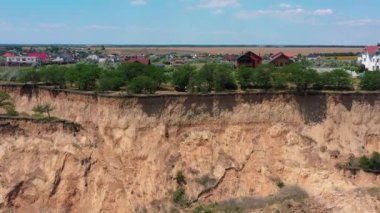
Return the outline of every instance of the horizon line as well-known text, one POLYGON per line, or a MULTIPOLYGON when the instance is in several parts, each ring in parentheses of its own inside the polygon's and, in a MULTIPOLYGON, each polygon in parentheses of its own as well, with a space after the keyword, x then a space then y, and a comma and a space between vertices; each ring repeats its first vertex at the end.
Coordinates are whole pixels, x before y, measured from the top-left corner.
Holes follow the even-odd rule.
POLYGON ((317 44, 312 44, 306 45, 302 44, 105 44, 97 43, 99 44, 81 43, 5 43, 0 45, 0 47, 13 46, 86 46, 86 47, 90 46, 121 47, 177 47, 217 47, 262 47, 266 48, 287 47, 301 48, 316 47, 335 47, 360 48, 368 46, 366 45, 339 45, 317 44))

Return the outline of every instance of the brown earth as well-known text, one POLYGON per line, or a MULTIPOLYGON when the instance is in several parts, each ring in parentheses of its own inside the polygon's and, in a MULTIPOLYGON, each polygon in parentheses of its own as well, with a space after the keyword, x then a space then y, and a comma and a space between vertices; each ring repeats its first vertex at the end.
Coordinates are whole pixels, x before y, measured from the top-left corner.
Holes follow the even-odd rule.
POLYGON ((217 202, 222 208, 240 207, 246 212, 366 212, 380 212, 380 180, 378 176, 361 172, 354 174, 336 169, 336 164, 346 161, 352 155, 358 156, 380 150, 380 94, 312 94, 306 95, 286 94, 233 94, 194 96, 190 95, 145 97, 107 97, 17 86, 0 86, 0 90, 8 92, 12 95, 18 111, 31 112, 32 107, 38 104, 49 103, 55 107, 54 116, 75 122, 81 125, 79 133, 58 123, 38 123, 26 120, 0 119, 0 207, 2 211, 31 212, 169 212, 174 211, 187 212, 201 204, 217 202), (173 193, 178 187, 175 178, 177 171, 182 171, 186 180, 185 188, 190 207, 185 208, 171 202, 173 193), (278 186, 280 181, 285 185, 281 190, 278 186))
POLYGON ((275 47, 271 48, 267 47, 175 47, 165 48, 159 47, 161 48, 107 48, 107 53, 114 53, 131 55, 142 54, 167 54, 173 52, 184 54, 204 53, 213 54, 241 54, 248 51, 251 51, 261 55, 273 53, 274 54, 282 51, 287 53, 307 55, 313 53, 346 53, 351 52, 356 53, 361 52, 363 48, 353 48, 339 47, 329 48, 325 47, 315 48, 303 48, 275 47))

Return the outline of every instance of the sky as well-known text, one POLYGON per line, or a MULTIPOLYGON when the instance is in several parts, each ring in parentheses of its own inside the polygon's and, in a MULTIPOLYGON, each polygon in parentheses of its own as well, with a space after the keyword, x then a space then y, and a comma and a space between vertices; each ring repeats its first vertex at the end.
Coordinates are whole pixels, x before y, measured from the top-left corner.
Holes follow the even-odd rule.
POLYGON ((204 44, 216 45, 218 44, 231 45, 235 44, 250 45, 362 45, 375 44, 380 42, 380 15, 378 11, 380 4, 380 0, 207 0, 66 0, 62 1, 54 0, 24 0, 12 1, 8 0, 0 3, 0 43, 52 44, 204 44))

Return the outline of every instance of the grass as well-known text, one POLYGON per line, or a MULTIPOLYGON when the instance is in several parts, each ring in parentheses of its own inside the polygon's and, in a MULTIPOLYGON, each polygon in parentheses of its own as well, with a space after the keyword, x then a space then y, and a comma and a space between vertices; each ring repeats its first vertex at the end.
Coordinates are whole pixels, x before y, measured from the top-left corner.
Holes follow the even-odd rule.
POLYGON ((290 201, 298 203, 302 203, 306 199, 308 198, 308 194, 304 190, 297 186, 284 186, 279 189, 278 193, 274 195, 265 197, 243 197, 235 199, 231 199, 223 202, 211 204, 201 204, 193 209, 193 212, 198 213, 224 212, 249 212, 256 209, 262 209, 267 207, 276 205, 280 205, 286 202, 290 201))

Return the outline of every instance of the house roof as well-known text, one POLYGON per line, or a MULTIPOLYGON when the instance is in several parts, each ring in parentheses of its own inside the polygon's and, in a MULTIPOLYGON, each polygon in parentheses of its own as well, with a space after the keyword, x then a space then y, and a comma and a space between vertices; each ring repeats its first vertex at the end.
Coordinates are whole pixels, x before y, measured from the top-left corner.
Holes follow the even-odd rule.
POLYGON ((279 53, 278 53, 272 56, 270 62, 272 62, 276 60, 281 57, 287 58, 286 59, 291 61, 291 57, 290 57, 282 52, 281 52, 279 53))
POLYGON ((15 54, 10 52, 7 52, 1 56, 6 57, 12 57, 17 56, 15 54))
POLYGON ((364 51, 365 52, 366 52, 370 55, 372 55, 376 53, 380 47, 378 46, 369 46, 365 48, 364 51))
POLYGON ((132 58, 130 59, 126 62, 131 63, 139 63, 143 64, 148 65, 150 64, 150 60, 145 58, 132 58))
POLYGON ((36 57, 43 61, 44 61, 48 58, 48 54, 44 53, 31 53, 30 52, 29 57, 36 57))
POLYGON ((250 51, 247 52, 239 57, 238 56, 238 60, 243 57, 247 57, 247 56, 251 58, 249 59, 256 60, 258 59, 261 60, 263 59, 258 55, 250 51))
POLYGON ((280 55, 284 55, 288 57, 288 58, 292 58, 296 56, 295 54, 288 52, 279 52, 271 56, 271 58, 276 58, 280 55))

